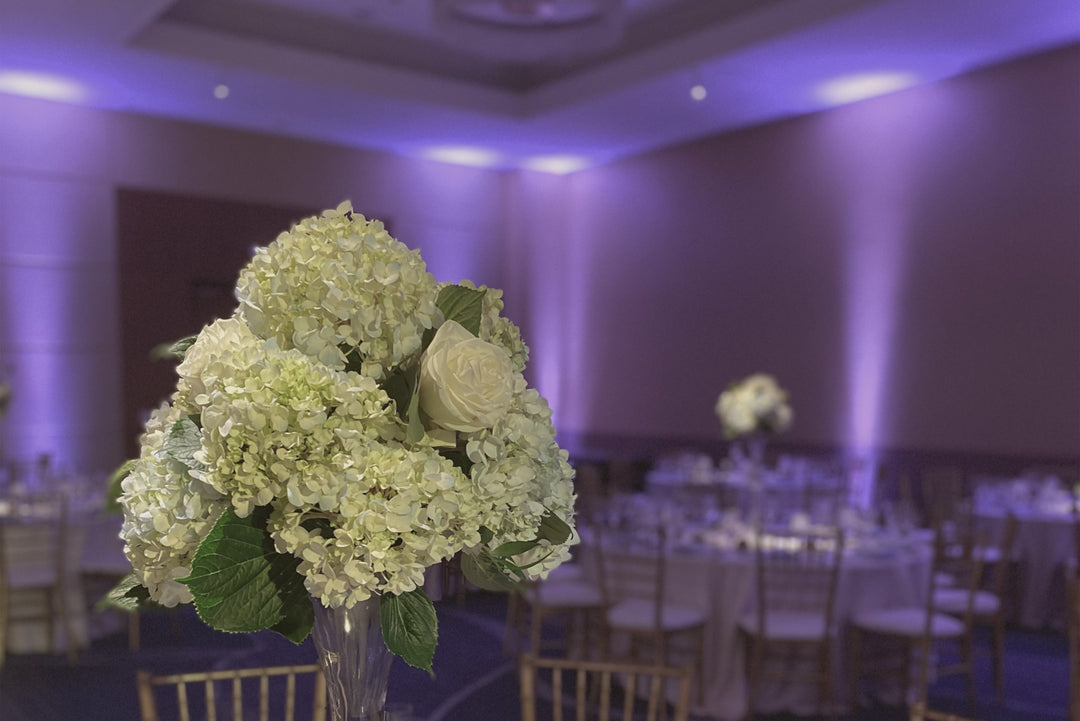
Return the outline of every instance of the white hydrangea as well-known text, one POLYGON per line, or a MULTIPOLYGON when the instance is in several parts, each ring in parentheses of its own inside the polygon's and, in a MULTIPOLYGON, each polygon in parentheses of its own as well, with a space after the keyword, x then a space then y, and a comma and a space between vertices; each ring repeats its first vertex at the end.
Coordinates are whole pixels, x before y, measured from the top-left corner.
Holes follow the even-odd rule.
POLYGON ((201 474, 207 483, 229 497, 240 518, 249 515, 253 509, 285 496, 295 503, 324 507, 335 505, 353 469, 364 460, 369 446, 403 432, 388 396, 372 378, 349 372, 332 370, 296 350, 282 351, 271 343, 255 342, 218 355, 203 370, 204 393, 191 401, 199 408, 204 446, 195 458, 206 467, 201 474))
MULTIPOLYGON (((495 533, 490 547, 498 547, 502 542, 534 539, 542 517, 551 511, 573 527, 574 492, 573 487, 574 472, 568 461, 568 454, 556 444, 550 409, 544 398, 535 390, 527 387, 524 378, 519 375, 516 379, 516 394, 510 412, 491 429, 469 435, 466 447, 469 459, 473 464, 471 474, 478 498, 485 507, 481 524, 495 533)), ((569 547, 577 542, 576 537, 555 549, 544 545, 516 559, 523 566, 541 558, 546 560, 527 570, 531 576, 540 577, 570 557, 569 547)))
POLYGON ((424 570, 464 549, 479 544, 478 503, 469 481, 452 462, 430 449, 412 450, 395 444, 372 446, 363 463, 342 487, 337 503, 316 507, 311 504, 295 504, 286 499, 277 504, 268 524, 278 552, 294 554, 302 560, 298 570, 305 576, 306 589, 328 606, 352 605, 375 594, 408 592, 424 584, 424 570), (326 521, 320 525, 311 524, 312 518, 326 521))
POLYGON ((164 404, 152 413, 141 439, 141 452, 134 468, 122 482, 121 503, 125 513, 121 534, 126 543, 125 552, 141 582, 155 601, 170 607, 192 601, 189 589, 175 580, 190 573, 190 563, 200 542, 228 504, 228 500, 217 491, 188 472, 187 466, 168 453, 166 442, 173 425, 185 417, 185 413, 174 405, 164 404))
POLYGON ((715 410, 723 426, 726 437, 733 438, 757 432, 778 433, 788 430, 793 418, 793 412, 787 401, 788 395, 771 375, 757 373, 733 384, 719 395, 715 410))
POLYGON ((240 275, 237 288, 240 315, 259 337, 275 339, 282 348, 296 348, 334 369, 345 369, 351 353, 357 351, 362 374, 377 380, 420 350, 423 332, 442 320, 435 306, 436 282, 419 254, 393 238, 380 222, 355 213, 346 201, 335 210, 302 221, 265 248, 261 248, 240 275))

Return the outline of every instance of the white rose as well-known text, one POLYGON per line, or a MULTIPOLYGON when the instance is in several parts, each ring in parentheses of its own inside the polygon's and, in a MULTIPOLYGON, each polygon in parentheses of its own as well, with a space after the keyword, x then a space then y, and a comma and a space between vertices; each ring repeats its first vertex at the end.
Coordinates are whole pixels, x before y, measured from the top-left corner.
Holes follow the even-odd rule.
POLYGON ((446 321, 439 329, 431 343, 421 357, 420 380, 420 407, 435 424, 449 430, 472 432, 491 427, 506 414, 512 401, 514 372, 510 356, 503 348, 479 339, 455 321, 446 321))

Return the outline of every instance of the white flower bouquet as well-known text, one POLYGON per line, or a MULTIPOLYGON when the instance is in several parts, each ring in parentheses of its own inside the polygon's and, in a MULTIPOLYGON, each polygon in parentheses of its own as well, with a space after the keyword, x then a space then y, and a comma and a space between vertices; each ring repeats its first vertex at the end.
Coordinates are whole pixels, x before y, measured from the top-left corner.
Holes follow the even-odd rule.
POLYGON ((733 383, 721 393, 716 403, 715 411, 722 424, 725 437, 731 439, 753 434, 775 434, 787 431, 793 419, 793 412, 788 402, 788 394, 771 375, 759 373, 733 383))
POLYGON ((423 591, 425 569, 460 553, 465 576, 484 588, 509 589, 519 580, 539 578, 568 558, 573 542, 573 471, 556 442, 548 404, 521 375, 529 355, 516 326, 502 315, 501 291, 462 284, 437 284, 419 255, 392 237, 379 221, 365 219, 347 204, 302 221, 257 252, 238 278, 236 312, 173 347, 180 361, 176 392, 148 419, 138 458, 124 465, 119 501, 125 515, 121 534, 134 572, 111 596, 123 605, 149 600, 167 606, 193 601, 203 621, 220 630, 243 632, 272 628, 299 644, 312 628, 313 602, 346 609, 377 594, 382 602, 383 633, 388 647, 412 665, 430 670, 436 643, 434 606, 423 591))

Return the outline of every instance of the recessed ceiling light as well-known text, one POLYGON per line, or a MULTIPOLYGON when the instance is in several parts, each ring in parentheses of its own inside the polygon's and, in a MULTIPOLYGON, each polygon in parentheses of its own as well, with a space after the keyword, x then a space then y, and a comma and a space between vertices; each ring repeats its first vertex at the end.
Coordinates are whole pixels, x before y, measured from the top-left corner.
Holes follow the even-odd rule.
POLYGON ((0 71, 0 92, 52 100, 76 102, 83 99, 86 94, 85 88, 76 82, 64 77, 42 73, 18 71, 0 71))
POLYGON ((832 79, 818 86, 816 93, 820 99, 833 104, 843 104, 896 91, 916 84, 917 80, 912 74, 896 72, 884 72, 880 73, 866 73, 843 76, 832 79))
POLYGON ((224 100, 229 96, 230 90, 228 86, 222 83, 220 83, 215 86, 213 91, 214 97, 220 100, 224 100))
POLYGON ((707 96, 708 92, 704 85, 699 83, 690 88, 690 94, 691 98, 696 101, 703 101, 707 96))

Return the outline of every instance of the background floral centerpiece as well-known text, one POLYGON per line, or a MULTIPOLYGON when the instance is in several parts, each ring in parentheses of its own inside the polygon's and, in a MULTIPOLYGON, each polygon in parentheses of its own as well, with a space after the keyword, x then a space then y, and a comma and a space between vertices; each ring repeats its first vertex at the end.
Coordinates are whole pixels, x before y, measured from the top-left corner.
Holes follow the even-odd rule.
POLYGON ((147 599, 168 606, 193 601, 202 620, 223 631, 249 632, 270 628, 298 643, 311 631, 317 613, 379 601, 379 627, 389 649, 413 665, 430 671, 437 640, 435 609, 423 590, 426 569, 459 554, 466 577, 485 588, 510 588, 516 580, 539 578, 568 558, 574 541, 572 470, 556 441, 548 404, 522 377, 529 353, 516 326, 502 315, 501 290, 436 282, 418 253, 393 238, 379 221, 365 219, 345 204, 302 221, 257 252, 238 277, 236 312, 176 345, 178 381, 173 397, 153 413, 142 436, 139 458, 125 465, 119 500, 124 512, 122 534, 134 572, 113 597, 125 604, 147 599))
POLYGON ((793 412, 788 402, 788 394, 770 374, 757 373, 729 385, 719 396, 714 409, 722 424, 724 435, 729 440, 753 434, 776 434, 786 431, 790 426, 793 419, 793 412))

